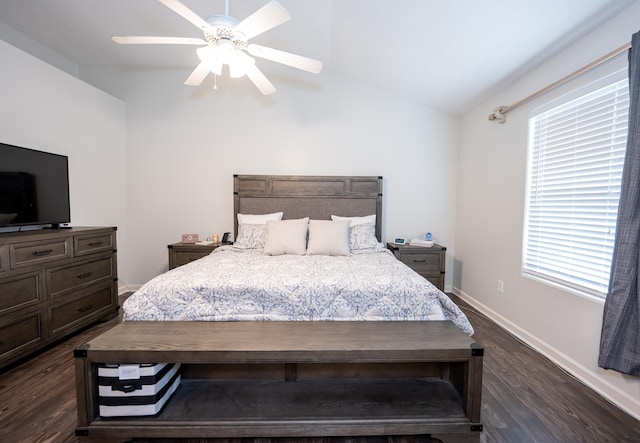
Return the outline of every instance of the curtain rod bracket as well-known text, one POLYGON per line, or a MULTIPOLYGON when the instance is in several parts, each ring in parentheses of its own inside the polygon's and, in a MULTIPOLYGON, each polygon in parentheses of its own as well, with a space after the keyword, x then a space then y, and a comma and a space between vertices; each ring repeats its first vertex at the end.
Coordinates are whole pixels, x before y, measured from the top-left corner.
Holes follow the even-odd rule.
POLYGON ((488 116, 488 119, 497 123, 505 123, 506 119, 506 111, 507 113, 509 107, 507 106, 501 106, 494 108, 493 112, 488 116))

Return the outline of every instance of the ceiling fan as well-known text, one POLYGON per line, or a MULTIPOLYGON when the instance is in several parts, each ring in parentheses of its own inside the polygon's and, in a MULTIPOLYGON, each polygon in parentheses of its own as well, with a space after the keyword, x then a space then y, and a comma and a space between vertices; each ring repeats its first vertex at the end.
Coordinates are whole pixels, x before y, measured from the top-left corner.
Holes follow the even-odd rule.
POLYGON ((210 72, 218 76, 222 74, 223 65, 227 65, 230 77, 237 78, 246 75, 265 96, 275 92, 276 88, 256 66, 254 56, 317 74, 322 70, 322 62, 302 56, 263 46, 249 43, 250 39, 291 19, 289 12, 278 1, 271 1, 248 17, 241 21, 229 16, 228 0, 225 0, 225 15, 214 15, 204 19, 197 15, 178 0, 157 0, 199 28, 204 33, 204 38, 136 36, 112 36, 113 41, 122 44, 173 44, 202 46, 195 51, 201 61, 186 80, 185 85, 197 86, 201 84, 210 72))

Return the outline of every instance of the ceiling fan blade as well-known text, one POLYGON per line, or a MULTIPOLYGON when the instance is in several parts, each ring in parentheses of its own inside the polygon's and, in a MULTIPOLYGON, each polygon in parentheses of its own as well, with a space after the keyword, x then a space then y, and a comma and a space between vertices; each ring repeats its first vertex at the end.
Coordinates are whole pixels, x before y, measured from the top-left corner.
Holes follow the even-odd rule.
POLYGON ((183 84, 190 86, 197 86, 201 84, 204 80, 210 71, 209 67, 205 63, 201 62, 192 72, 183 84))
POLYGON ((240 33, 248 40, 291 19, 291 16, 285 8, 276 1, 271 1, 243 20, 233 28, 233 33, 240 33))
POLYGON ((169 37, 141 36, 112 36, 112 40, 120 44, 169 44, 192 45, 203 45, 208 43, 205 40, 197 38, 169 37))
POLYGON ((255 65, 251 65, 248 69, 246 73, 247 76, 254 84, 260 91, 264 95, 268 95, 272 94, 276 92, 276 88, 266 77, 255 65))
POLYGON ((210 26, 205 20, 196 14, 179 1, 177 0, 157 0, 184 18, 189 21, 200 29, 209 28, 210 26))
POLYGON ((246 48, 251 55, 283 64, 313 73, 318 74, 322 68, 322 62, 313 59, 263 46, 254 44, 251 44, 246 48))

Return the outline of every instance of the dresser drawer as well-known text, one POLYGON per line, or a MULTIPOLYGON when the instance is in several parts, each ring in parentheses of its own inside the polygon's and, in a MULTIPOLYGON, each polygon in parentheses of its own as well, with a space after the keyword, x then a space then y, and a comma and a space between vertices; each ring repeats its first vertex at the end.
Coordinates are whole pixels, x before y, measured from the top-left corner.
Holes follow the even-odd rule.
POLYGON ((0 274, 1 276, 4 271, 9 271, 9 261, 8 246, 4 244, 0 244, 0 274))
POLYGON ((18 243, 10 245, 10 265, 11 269, 22 268, 47 262, 68 258, 71 256, 70 239, 68 236, 67 238, 53 239, 47 241, 18 243))
POLYGON ((74 238, 74 244, 75 256, 82 256, 92 254, 103 251, 111 251, 116 249, 115 239, 115 235, 112 231, 99 234, 77 235, 74 238))
POLYGON ((17 308, 26 307, 32 304, 38 304, 42 299, 42 294, 40 282, 40 272, 31 272, 26 274, 0 279, 0 314, 4 314, 6 311, 17 308))
POLYGON ((43 340, 42 329, 42 320, 40 311, 35 311, 27 313, 15 315, 19 319, 0 325, 0 360, 9 354, 22 352, 24 349, 36 344, 43 340))
POLYGON ((55 268, 47 270, 47 285, 49 294, 53 298, 67 291, 92 284, 104 279, 114 280, 115 276, 115 266, 113 253, 108 255, 102 258, 85 261, 78 264, 55 268))
POLYGON ((93 318, 92 314, 96 313, 104 308, 109 307, 112 303, 112 298, 115 297, 114 292, 114 284, 109 285, 96 288, 92 288, 79 297, 70 300, 54 306, 51 310, 50 324, 52 336, 60 332, 67 327, 79 322, 90 322, 93 318))

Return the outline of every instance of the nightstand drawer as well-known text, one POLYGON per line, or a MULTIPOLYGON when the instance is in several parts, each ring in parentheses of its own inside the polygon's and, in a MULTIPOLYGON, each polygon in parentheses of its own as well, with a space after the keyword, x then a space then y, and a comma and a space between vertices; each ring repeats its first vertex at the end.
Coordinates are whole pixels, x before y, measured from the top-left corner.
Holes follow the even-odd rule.
POLYGON ((435 271, 439 273, 443 267, 442 264, 441 254, 437 253, 436 254, 430 253, 407 253, 401 252, 398 257, 402 262, 406 264, 417 272, 420 273, 431 271, 435 271))
POLYGON ((210 252, 199 252, 193 251, 195 252, 181 252, 175 255, 174 267, 181 266, 204 257, 210 254, 210 252))
POLYGON ((212 251, 221 246, 230 244, 232 243, 223 243, 219 242, 206 245, 191 244, 177 243, 168 245, 169 265, 169 270, 189 263, 209 255, 212 251))
POLYGON ((427 275, 421 274, 422 276, 439 289, 444 290, 444 275, 446 274, 431 275, 427 275))
POLYGON ((446 251, 446 247, 436 244, 431 247, 426 247, 407 245, 400 245, 388 242, 387 246, 393 253, 395 257, 426 279, 439 289, 444 292, 446 251))

